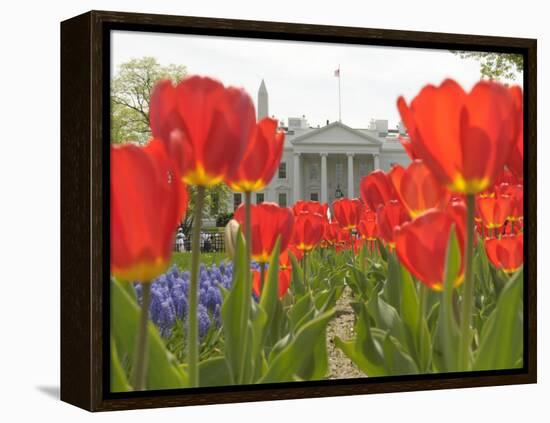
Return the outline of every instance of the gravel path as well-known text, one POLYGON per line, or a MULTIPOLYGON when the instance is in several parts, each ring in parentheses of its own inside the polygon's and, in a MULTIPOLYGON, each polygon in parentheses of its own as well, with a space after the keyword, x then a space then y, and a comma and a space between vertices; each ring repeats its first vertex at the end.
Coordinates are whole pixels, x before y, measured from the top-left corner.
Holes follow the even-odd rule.
POLYGON ((342 379, 362 377, 367 377, 364 373, 358 369, 356 365, 340 350, 334 345, 334 337, 337 336, 344 340, 350 340, 354 335, 353 324, 354 326, 354 312, 349 304, 351 300, 351 291, 347 286, 336 304, 336 310, 335 317, 329 322, 327 330, 327 341, 329 368, 327 379, 342 379))

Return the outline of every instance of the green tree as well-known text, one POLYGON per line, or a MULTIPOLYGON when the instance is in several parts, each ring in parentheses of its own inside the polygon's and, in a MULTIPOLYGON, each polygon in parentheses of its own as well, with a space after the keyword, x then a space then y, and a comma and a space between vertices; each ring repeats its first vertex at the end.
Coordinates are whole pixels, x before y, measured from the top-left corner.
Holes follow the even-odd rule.
MULTIPOLYGON (((213 187, 207 188, 204 203, 202 218, 213 219, 212 226, 216 226, 216 221, 219 216, 227 214, 228 211, 227 204, 231 194, 231 190, 224 184, 219 184, 213 187)), ((195 217, 195 203, 194 203, 196 187, 194 186, 188 186, 189 202, 185 218, 181 225, 185 234, 189 235, 195 217)))
MULTIPOLYGON (((131 60, 120 65, 118 70, 111 82, 111 143, 121 143, 132 141, 144 144, 150 139, 151 135, 149 124, 149 103, 151 91, 157 82, 164 79, 169 79, 176 83, 183 79, 187 73, 187 66, 171 64, 167 66, 160 65, 154 57, 144 57, 131 60)), ((203 218, 216 219, 219 215, 227 213, 227 202, 230 197, 231 192, 225 184, 220 184, 207 190, 203 218)), ((182 224, 185 232, 188 233, 195 216, 194 210, 195 186, 188 187, 190 199, 186 216, 182 224)))
POLYGON ((161 79, 169 79, 176 83, 186 76, 187 70, 185 66, 172 64, 165 66, 160 65, 154 57, 144 57, 131 60, 120 65, 118 70, 111 82, 111 143, 117 143, 131 141, 146 143, 150 137, 149 118, 149 101, 151 92, 155 84, 161 79))
POLYGON ((517 76, 522 74, 523 70, 523 56, 520 54, 513 54, 490 52, 456 51, 452 52, 464 59, 472 59, 477 60, 480 64, 480 71, 481 77, 486 79, 504 81, 508 80, 511 81, 515 80, 517 76))

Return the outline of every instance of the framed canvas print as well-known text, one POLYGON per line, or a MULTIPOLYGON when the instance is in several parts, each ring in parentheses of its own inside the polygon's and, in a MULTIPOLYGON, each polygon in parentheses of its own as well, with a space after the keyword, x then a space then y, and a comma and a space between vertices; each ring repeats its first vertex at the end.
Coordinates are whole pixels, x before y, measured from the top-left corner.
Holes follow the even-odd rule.
POLYGON ((536 383, 536 40, 513 38, 92 11, 61 23, 61 191, 62 195, 61 366, 61 399, 91 411, 528 383, 536 383))

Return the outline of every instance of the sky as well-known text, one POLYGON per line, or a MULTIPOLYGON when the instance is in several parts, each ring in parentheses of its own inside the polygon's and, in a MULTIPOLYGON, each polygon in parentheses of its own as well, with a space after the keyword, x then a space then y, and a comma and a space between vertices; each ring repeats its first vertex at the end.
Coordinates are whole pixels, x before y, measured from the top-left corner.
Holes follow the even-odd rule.
POLYGON ((189 73, 214 77, 225 84, 244 88, 251 96, 256 106, 258 89, 264 78, 269 97, 269 114, 286 123, 288 118, 305 116, 311 126, 324 125, 328 119, 331 123, 338 119, 338 79, 333 73, 340 67, 341 103, 342 123, 355 128, 366 128, 372 118, 389 120, 389 128, 395 128, 400 119, 396 106, 396 99, 403 94, 408 103, 427 83, 438 85, 446 78, 453 78, 468 91, 480 78, 479 63, 472 59, 462 59, 446 50, 419 49, 269 40, 255 40, 239 38, 170 34, 160 34, 125 31, 112 31, 111 42, 111 76, 117 71, 119 65, 134 58, 153 56, 162 65, 174 64, 185 65, 189 73))

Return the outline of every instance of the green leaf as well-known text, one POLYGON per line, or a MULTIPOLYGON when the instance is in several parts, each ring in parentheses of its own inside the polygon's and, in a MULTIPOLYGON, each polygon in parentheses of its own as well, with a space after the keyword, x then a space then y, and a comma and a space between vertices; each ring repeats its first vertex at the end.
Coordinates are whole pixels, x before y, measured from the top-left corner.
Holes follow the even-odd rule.
POLYGON ((388 272, 387 279, 386 283, 384 287, 384 294, 386 301, 400 313, 401 303, 401 280, 400 265, 394 253, 390 253, 387 257, 388 257, 388 272))
POLYGON ((291 261, 292 269, 292 276, 291 285, 293 292, 296 296, 300 296, 305 294, 305 288, 303 276, 303 272, 302 268, 300 264, 292 252, 288 251, 288 255, 291 261))
POLYGON ((357 268, 350 265, 350 276, 349 278, 350 286, 354 292, 357 297, 362 298, 366 301, 368 299, 369 287, 368 281, 366 276, 364 272, 357 268))
POLYGON ((383 332, 373 331, 374 336, 377 337, 383 336, 383 342, 382 342, 384 354, 385 365, 389 374, 393 375, 418 374, 418 369, 413 360, 407 353, 398 341, 390 335, 383 332))
POLYGON ((263 348, 266 355, 269 355, 275 344, 277 344, 281 338, 285 336, 290 330, 289 320, 283 306, 282 301, 277 301, 275 309, 273 319, 270 324, 265 339, 263 343, 263 348))
POLYGON ((242 383, 253 383, 260 377, 262 360, 263 348, 267 334, 270 330, 268 324, 268 316, 262 306, 252 301, 251 307, 253 316, 251 321, 248 322, 249 338, 248 337, 247 349, 245 353, 246 361, 242 383))
POLYGON ((384 245, 380 240, 380 239, 377 238, 376 242, 377 244, 378 250, 380 253, 381 257, 384 261, 388 261, 388 253, 385 246, 384 245))
POLYGON ((227 366, 227 360, 223 357, 215 357, 199 362, 199 379, 201 387, 210 386, 223 386, 232 384, 232 382, 229 370, 227 366))
POLYGON ((486 297, 487 296, 490 295, 492 290, 491 278, 490 267, 488 259, 485 251, 484 244, 484 240, 478 240, 477 253, 474 259, 474 263, 475 273, 479 279, 480 282, 479 286, 483 288, 482 291, 486 297))
POLYGON ((498 300, 496 307, 489 317, 481 334, 480 343, 473 366, 474 370, 489 370, 522 367, 523 363, 521 359, 523 354, 523 268, 513 275, 503 288, 498 300))
POLYGON ((308 320, 312 316, 314 312, 313 303, 312 299, 310 295, 304 295, 291 307, 288 313, 291 328, 294 333, 301 327, 301 324, 308 320))
POLYGON ((369 318, 365 303, 351 303, 352 307, 356 314, 356 322, 354 327, 356 334, 355 340, 347 341, 342 341, 339 337, 335 337, 335 345, 343 351, 345 355, 353 361, 359 368, 363 372, 371 377, 389 375, 385 363, 384 352, 380 343, 375 341, 372 335, 369 318))
POLYGON ((232 288, 225 299, 221 309, 222 324, 225 340, 225 356, 228 362, 228 367, 230 371, 231 379, 233 383, 242 383, 245 375, 245 367, 247 364, 247 351, 250 351, 252 329, 249 325, 250 305, 252 300, 252 296, 247 279, 249 270, 246 263, 245 244, 244 239, 239 231, 237 238, 237 244, 234 259, 234 264, 232 288))
POLYGON ((326 335, 323 332, 323 336, 319 336, 313 348, 310 358, 304 361, 296 373, 299 378, 303 380, 319 380, 324 378, 328 369, 328 360, 326 339, 326 335))
POLYGON ((344 288, 343 284, 335 284, 328 289, 325 289, 315 294, 314 301, 315 307, 319 313, 321 313, 334 307, 338 299, 342 293, 344 288))
POLYGON ((403 323, 400 316, 394 308, 383 300, 380 296, 376 296, 367 302, 367 309, 369 314, 374 320, 376 327, 391 334, 393 336, 402 342, 406 341, 403 323))
MULTIPOLYGON (((316 347, 321 340, 325 343, 326 327, 333 314, 332 310, 318 316, 312 320, 303 325, 291 342, 278 353, 268 365, 269 366, 267 372, 259 383, 269 383, 293 380, 298 374, 308 360, 313 360, 320 358, 315 356, 316 347)), ((316 366, 326 366, 326 363, 320 363, 315 360, 316 366)), ((318 374, 317 370, 312 370, 310 374, 318 374)))
POLYGON ((441 303, 438 301, 437 303, 433 304, 433 305, 427 315, 426 320, 428 324, 428 327, 431 334, 435 333, 435 328, 436 328, 439 315, 439 312, 441 303))
POLYGON ((127 392, 132 390, 132 388, 128 381, 125 373, 118 356, 115 339, 111 336, 110 350, 111 366, 110 370, 111 392, 127 392))
POLYGON ((274 247, 268 269, 266 281, 263 287, 260 299, 260 305, 267 314, 268 319, 267 323, 268 328, 273 319, 276 305, 279 301, 278 294, 279 259, 280 238, 279 236, 274 247))
POLYGON ((434 358, 437 362, 437 366, 441 371, 450 372, 459 370, 458 356, 459 340, 460 335, 458 326, 454 316, 453 305, 453 283, 456 279, 460 269, 461 257, 459 245, 454 228, 450 232, 447 248, 445 272, 445 278, 439 314, 438 328, 436 338, 434 341, 434 358))
MULTIPOLYGON (((136 302, 131 298, 126 289, 122 287, 120 282, 112 279, 111 286, 111 331, 120 357, 127 355, 130 362, 134 362, 134 357, 136 350, 136 345, 140 308, 136 302)), ((187 374, 178 366, 174 357, 166 348, 163 341, 154 324, 149 321, 148 326, 148 357, 146 385, 146 389, 167 389, 182 388, 188 386, 187 374)))
POLYGON ((366 269, 366 246, 364 242, 360 249, 359 254, 356 259, 357 266, 359 270, 363 273, 365 273, 366 269))
MULTIPOLYGON (((431 336, 429 332, 427 323, 420 303, 417 294, 415 284, 409 272, 402 266, 401 269, 401 280, 402 284, 401 297, 401 315, 406 329, 409 352, 422 372, 428 372, 431 359, 431 336)), ((422 286, 420 288, 424 293, 424 304, 426 301, 427 292, 425 292, 426 287, 422 286)))

